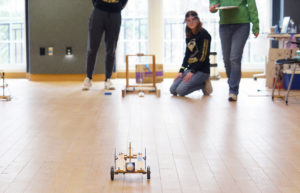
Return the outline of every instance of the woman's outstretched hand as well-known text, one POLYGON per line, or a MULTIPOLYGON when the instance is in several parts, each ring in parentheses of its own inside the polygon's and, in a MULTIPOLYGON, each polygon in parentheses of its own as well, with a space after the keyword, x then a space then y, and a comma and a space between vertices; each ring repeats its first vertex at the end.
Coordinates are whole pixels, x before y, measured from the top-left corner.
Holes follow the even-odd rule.
POLYGON ((209 12, 215 12, 217 7, 221 6, 220 5, 220 3, 219 3, 215 5, 211 5, 209 10, 211 11, 209 12))
POLYGON ((181 73, 178 73, 174 80, 175 82, 178 78, 182 78, 183 74, 184 73, 179 72, 181 73))
POLYGON ((190 72, 184 77, 183 81, 186 82, 191 80, 193 75, 193 74, 194 73, 190 72))

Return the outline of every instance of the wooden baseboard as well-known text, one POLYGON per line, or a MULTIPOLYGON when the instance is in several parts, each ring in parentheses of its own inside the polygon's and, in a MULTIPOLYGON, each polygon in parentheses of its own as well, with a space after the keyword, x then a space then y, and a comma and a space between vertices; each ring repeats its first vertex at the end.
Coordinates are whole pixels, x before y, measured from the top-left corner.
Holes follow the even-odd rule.
MULTIPOLYGON (((255 76, 253 75, 262 74, 265 72, 261 71, 252 72, 248 71, 250 72, 242 72, 242 78, 252 78, 255 76)), ((219 73, 221 77, 222 78, 227 78, 226 72, 221 72, 219 73)))
MULTIPOLYGON (((84 74, 27 74, 25 73, 21 76, 18 77, 23 78, 27 78, 32 81, 81 81, 87 76, 84 74)), ((261 72, 242 72, 242 78, 253 78, 253 75, 263 73, 261 72)), ((115 72, 117 73, 113 73, 112 78, 116 78, 123 79, 127 76, 125 72, 115 72)), ((105 79, 105 75, 103 74, 95 74, 93 77, 93 81, 104 81, 105 79)), ((178 72, 164 72, 164 78, 175 78, 178 72)), ((129 75, 130 79, 135 77, 135 72, 130 72, 129 75)), ((226 78, 226 73, 224 72, 220 72, 221 78, 226 78)), ((7 76, 9 77, 7 78, 13 77, 17 77, 12 74, 7 76)))
POLYGON ((27 73, 25 72, 5 72, 5 78, 12 79, 25 79, 27 77, 27 73))
MULTIPOLYGON (((255 72, 242 72, 242 78, 254 78, 252 77, 257 74, 261 74, 264 72, 262 71, 257 71, 255 72)), ((164 72, 164 78, 175 78, 178 73, 179 72, 164 72)), ((117 78, 125 78, 126 76, 125 72, 117 72, 117 78)), ((221 78, 227 78, 226 74, 227 73, 223 72, 218 73, 220 74, 221 78)), ((130 78, 134 78, 135 77, 135 73, 134 72, 130 72, 129 75, 130 78)))
MULTIPOLYGON (((29 80, 34 81, 83 81, 86 76, 85 74, 29 74, 28 77, 29 80)), ((104 81, 105 79, 105 75, 103 74, 96 74, 93 76, 93 80, 96 81, 104 81)))

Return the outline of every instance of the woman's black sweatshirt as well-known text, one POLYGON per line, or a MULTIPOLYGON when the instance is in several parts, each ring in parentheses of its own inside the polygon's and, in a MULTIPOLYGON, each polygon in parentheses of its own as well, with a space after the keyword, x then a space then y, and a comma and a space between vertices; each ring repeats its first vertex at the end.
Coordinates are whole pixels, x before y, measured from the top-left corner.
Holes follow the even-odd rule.
POLYGON ((121 11, 125 6, 128 0, 92 0, 94 7, 95 7, 104 11, 111 12, 121 12, 121 11))
POLYGON ((210 51, 211 37, 209 33, 204 29, 202 29, 198 34, 194 35, 190 38, 186 38, 186 47, 185 56, 183 60, 183 63, 181 67, 179 72, 183 72, 188 69, 189 69, 194 73, 198 71, 199 71, 210 74, 210 60, 209 62, 210 51))

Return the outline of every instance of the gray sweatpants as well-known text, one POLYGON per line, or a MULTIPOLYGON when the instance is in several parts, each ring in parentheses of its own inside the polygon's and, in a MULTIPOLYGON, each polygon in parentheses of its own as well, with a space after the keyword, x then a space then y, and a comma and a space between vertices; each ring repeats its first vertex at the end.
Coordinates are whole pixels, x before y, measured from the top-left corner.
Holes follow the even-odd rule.
POLYGON ((189 94, 193 92, 194 91, 202 89, 205 87, 205 81, 209 78, 209 74, 198 71, 199 72, 194 73, 191 80, 186 82, 183 81, 183 79, 190 71, 191 70, 186 70, 183 74, 182 78, 179 78, 174 81, 170 88, 170 90, 171 94, 176 95, 184 96, 189 94))
POLYGON ((106 49, 105 66, 105 73, 106 79, 111 77, 113 71, 115 67, 115 52, 117 45, 118 38, 120 30, 121 22, 121 13, 112 13, 100 10, 95 7, 90 17, 89 24, 88 41, 88 45, 86 63, 86 73, 88 78, 92 79, 93 74, 97 55, 98 51, 101 41, 103 33, 105 33, 105 45, 106 49))

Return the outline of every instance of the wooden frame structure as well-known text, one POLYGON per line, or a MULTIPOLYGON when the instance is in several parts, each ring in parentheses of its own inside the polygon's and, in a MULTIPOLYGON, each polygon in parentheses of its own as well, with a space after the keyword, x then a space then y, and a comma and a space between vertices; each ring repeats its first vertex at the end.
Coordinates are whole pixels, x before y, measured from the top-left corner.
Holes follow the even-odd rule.
POLYGON ((137 92, 151 93, 155 93, 159 98, 160 96, 160 89, 157 88, 156 83, 156 60, 155 55, 139 53, 135 55, 126 55, 126 84, 125 89, 122 90, 122 97, 126 97, 124 96, 128 93, 127 92, 139 93, 137 92), (129 82, 129 58, 132 57, 152 57, 152 62, 153 66, 152 73, 152 79, 153 77, 152 85, 146 84, 148 85, 143 84, 139 85, 130 85, 129 82))

